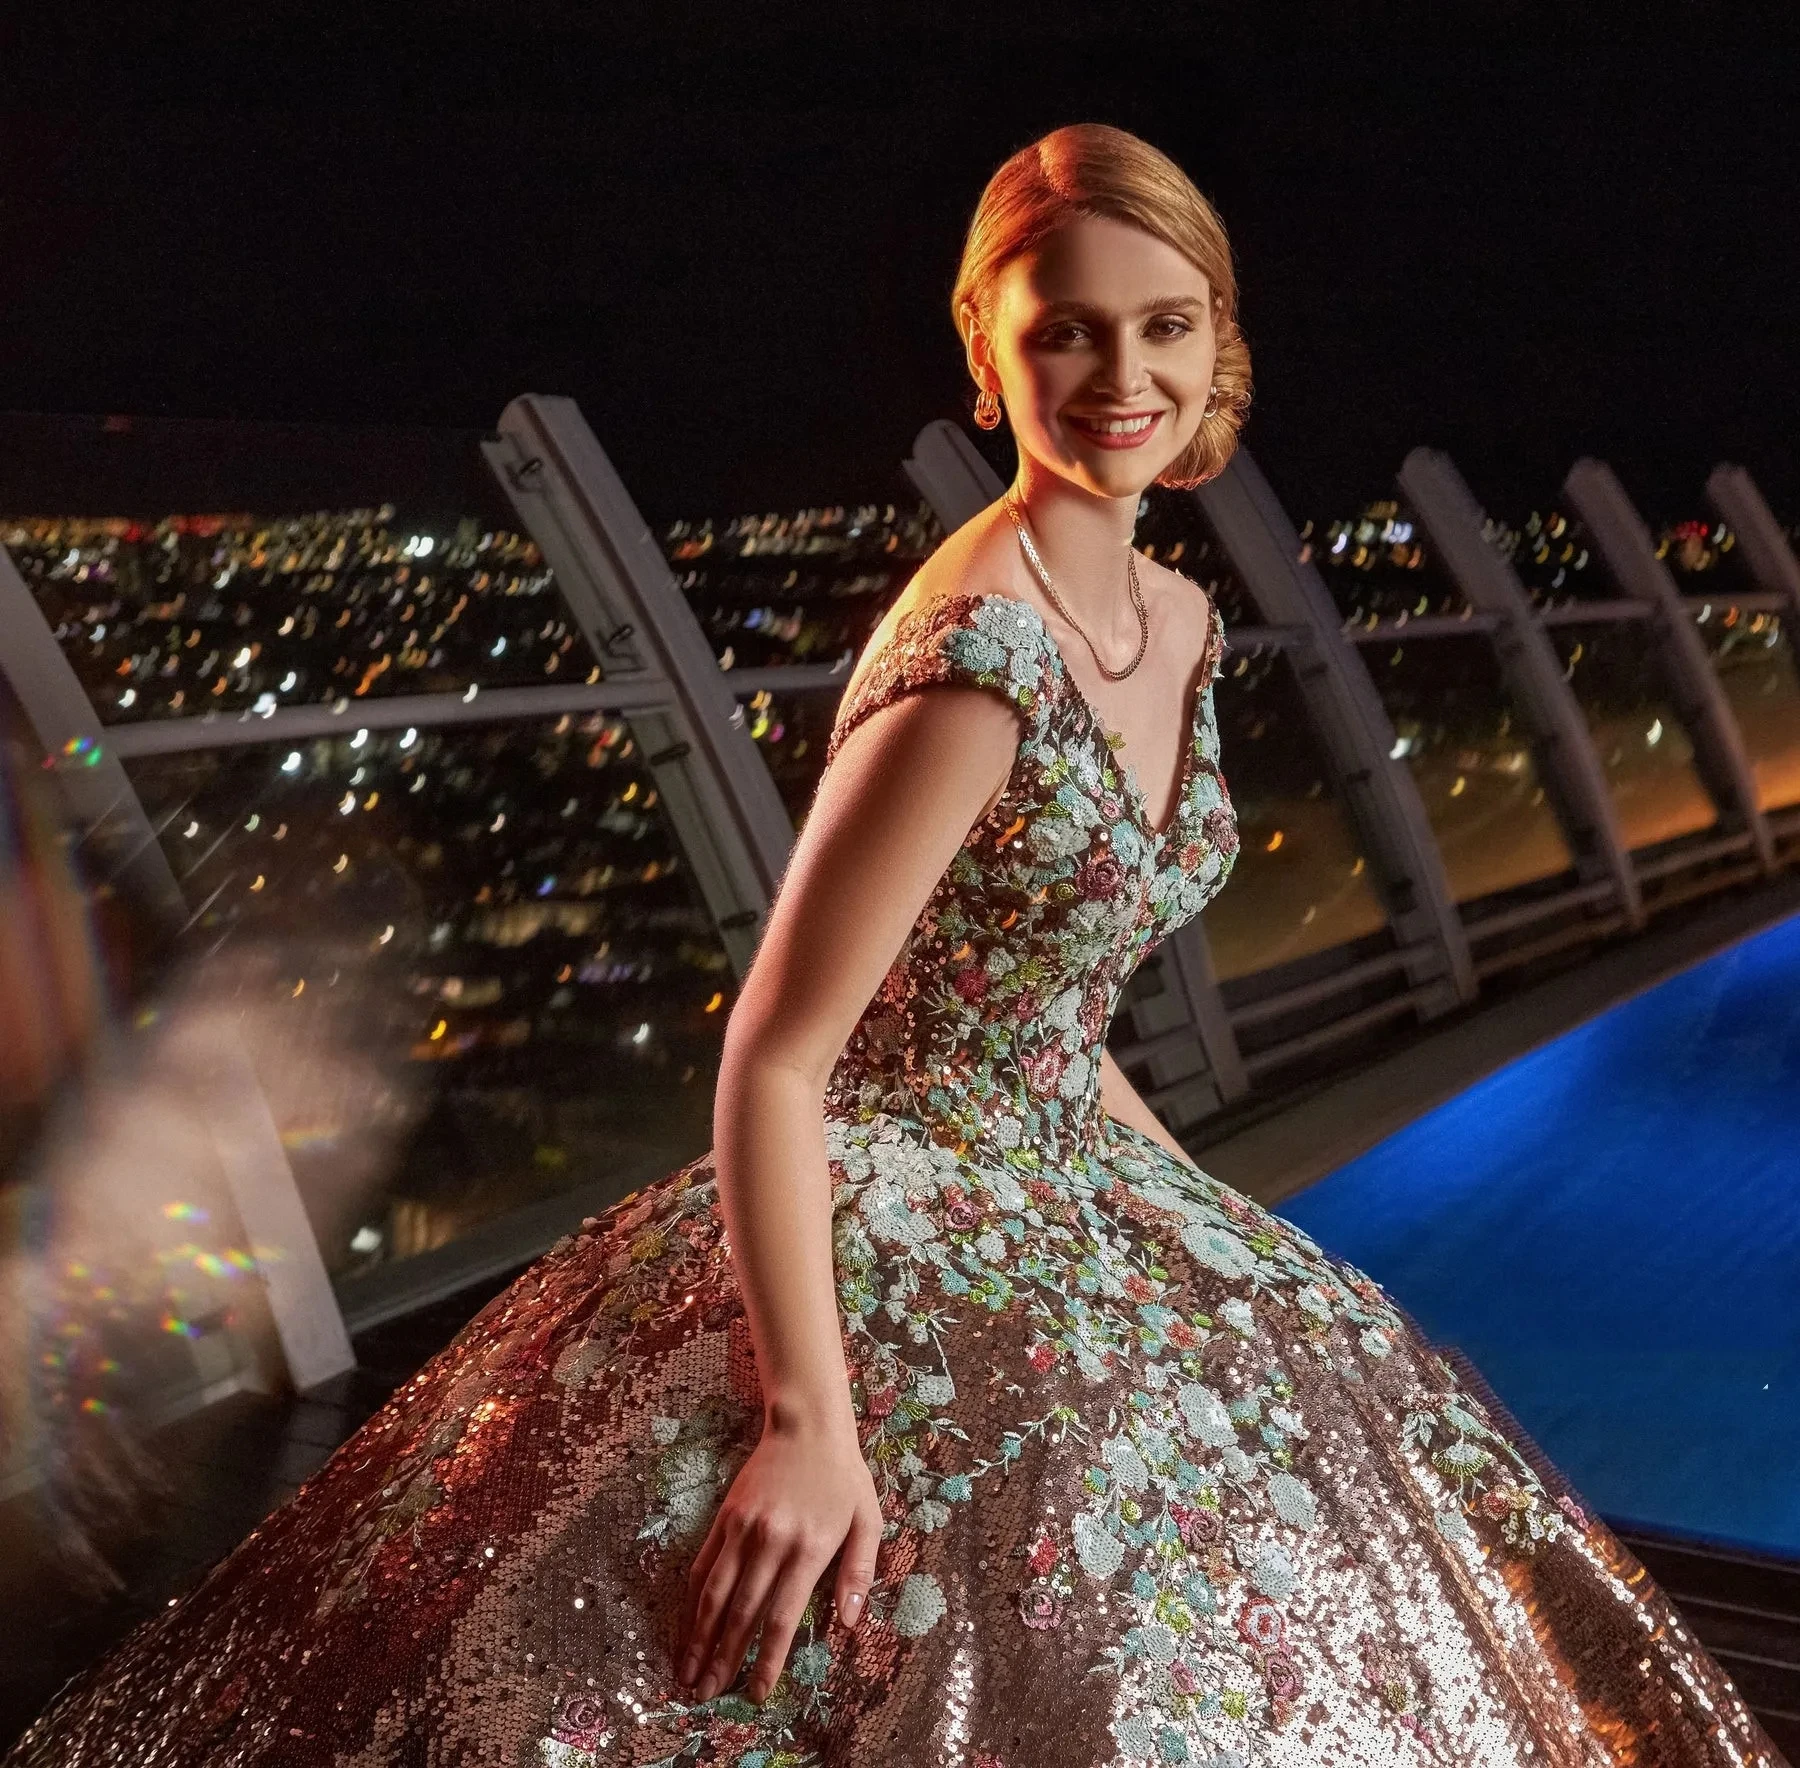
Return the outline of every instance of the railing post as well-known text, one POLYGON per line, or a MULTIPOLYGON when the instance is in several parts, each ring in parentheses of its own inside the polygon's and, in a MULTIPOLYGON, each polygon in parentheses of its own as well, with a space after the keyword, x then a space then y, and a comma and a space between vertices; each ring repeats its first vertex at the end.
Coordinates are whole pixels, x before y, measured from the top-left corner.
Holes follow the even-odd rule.
POLYGON ((1786 597, 1788 618, 1800 634, 1800 563, 1751 474, 1741 466, 1720 463, 1706 481, 1707 496, 1716 513, 1735 531, 1753 579, 1762 590, 1786 597))
POLYGON ((527 531, 542 549, 608 680, 651 690, 657 703, 628 715, 632 731, 656 782, 678 841, 739 977, 746 972, 791 849, 794 829, 730 688, 655 539, 613 465, 572 399, 526 394, 508 404, 499 421, 500 440, 484 444, 484 453, 527 531))
POLYGON ((1167 941, 1167 956, 1178 992, 1188 1007, 1222 1101, 1231 1102, 1248 1094, 1251 1083, 1227 1009, 1221 995, 1202 918, 1186 921, 1167 941))
POLYGON ((935 512, 946 534, 952 533, 1002 495, 1004 487, 963 429, 952 420, 940 419, 925 425, 915 440, 913 454, 902 462, 904 472, 935 512))
POLYGON ((1301 562, 1299 535, 1247 450, 1238 448, 1224 473, 1193 493, 1266 622, 1305 628, 1310 640, 1296 664, 1299 683, 1335 785, 1371 867, 1397 941, 1406 956, 1409 984, 1442 983, 1420 1006, 1422 1016, 1436 1016, 1474 998, 1477 987, 1468 942, 1430 822, 1410 771, 1395 755, 1395 732, 1366 669, 1345 637, 1334 604, 1314 564, 1301 562))
POLYGON ((55 775, 66 810, 84 845, 90 847, 89 873, 105 871, 96 881, 111 883, 129 895, 155 926, 172 937, 183 928, 189 913, 176 877, 116 751, 37 603, 5 548, 0 546, 0 666, 55 775))
POLYGON ((1431 545, 1470 604, 1498 621, 1493 643, 1505 683, 1531 726, 1540 774, 1573 852, 1581 880, 1607 879, 1631 927, 1642 927, 1645 917, 1641 891, 1608 786, 1583 715, 1552 644, 1512 568, 1484 535, 1485 514, 1448 454, 1422 446, 1409 452, 1396 479, 1400 490, 1423 524, 1431 545))
POLYGON ((1771 874, 1777 865, 1772 832, 1758 802, 1754 773, 1721 684, 1666 565, 1657 556, 1647 528, 1607 462, 1586 457, 1574 463, 1564 487, 1615 581, 1626 593, 1650 605, 1668 666, 1678 714, 1692 732, 1702 776, 1729 827, 1733 821, 1750 833, 1760 869, 1771 874))

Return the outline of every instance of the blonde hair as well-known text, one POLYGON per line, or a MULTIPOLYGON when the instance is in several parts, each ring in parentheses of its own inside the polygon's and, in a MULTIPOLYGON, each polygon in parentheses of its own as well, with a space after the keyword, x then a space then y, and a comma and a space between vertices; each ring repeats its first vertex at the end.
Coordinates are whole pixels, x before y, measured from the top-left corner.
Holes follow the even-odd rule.
POLYGON ((971 307, 985 328, 991 324, 996 277, 1008 263, 1034 249, 1057 228, 1080 219, 1103 216, 1137 227, 1180 252, 1206 276, 1212 295, 1215 342, 1216 413, 1203 418, 1192 441, 1155 483, 1186 489, 1205 483, 1225 470, 1253 396, 1249 351, 1236 320, 1237 287, 1229 241, 1217 212, 1174 160, 1131 133, 1108 125, 1087 123, 1060 127, 1012 155, 988 180, 970 224, 951 297, 952 320, 967 344, 963 310, 971 307))

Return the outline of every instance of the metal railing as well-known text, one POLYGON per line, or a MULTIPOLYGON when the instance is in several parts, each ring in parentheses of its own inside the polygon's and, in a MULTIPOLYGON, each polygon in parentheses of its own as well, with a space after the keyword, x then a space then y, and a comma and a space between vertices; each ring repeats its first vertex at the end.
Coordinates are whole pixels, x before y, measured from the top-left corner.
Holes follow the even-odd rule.
MULTIPOLYGON (((1406 457, 1396 480, 1467 605, 1462 613, 1346 622, 1273 492, 1244 451, 1192 503, 1245 588, 1256 615, 1227 629, 1231 654, 1273 653, 1299 697, 1336 802, 1367 867, 1384 924, 1377 933, 1220 982, 1204 916, 1152 955, 1127 995, 1111 1048, 1178 1134, 1193 1134, 1230 1107, 1369 1048, 1382 1032, 1470 1007, 1496 977, 1639 929, 1670 907, 1800 863, 1800 805, 1761 807, 1744 744, 1695 624, 1701 607, 1679 594, 1617 480, 1598 462, 1579 463, 1566 488, 1596 536, 1620 596, 1538 609, 1485 534, 1485 514, 1446 456, 1423 448, 1406 457), (1473 639, 1491 650, 1571 860, 1567 873, 1460 902, 1425 803, 1367 661, 1402 635, 1408 644, 1473 639), (1647 631, 1719 817, 1714 827, 1634 852, 1551 634, 1575 624, 1647 631)), ((601 712, 627 721, 733 970, 746 969, 793 840, 792 821, 746 726, 742 698, 768 689, 835 696, 849 673, 839 665, 722 669, 656 540, 574 403, 528 395, 509 404, 485 456, 602 669, 598 680, 566 685, 502 686, 103 726, 26 586, 0 551, 0 660, 49 754, 97 751, 95 765, 64 770, 72 819, 85 836, 108 831, 111 872, 152 900, 172 934, 195 917, 124 766, 127 761, 371 730, 472 726, 601 712)), ((399 1313, 547 1243, 569 1227, 570 1208, 544 1203, 482 1229, 464 1252, 359 1280, 352 1323, 399 1313)), ((293 1378, 303 1386, 342 1366, 349 1353, 340 1307, 316 1262, 302 1261, 268 1286, 293 1378)), ((1743 469, 1720 467, 1707 494, 1740 535, 1756 578, 1755 607, 1800 625, 1800 565, 1743 469)), ((1000 494, 999 479, 957 426, 937 422, 922 432, 904 469, 949 533, 1000 494)), ((277 1140, 256 1137, 251 1212, 301 1220, 295 1180, 277 1140)))

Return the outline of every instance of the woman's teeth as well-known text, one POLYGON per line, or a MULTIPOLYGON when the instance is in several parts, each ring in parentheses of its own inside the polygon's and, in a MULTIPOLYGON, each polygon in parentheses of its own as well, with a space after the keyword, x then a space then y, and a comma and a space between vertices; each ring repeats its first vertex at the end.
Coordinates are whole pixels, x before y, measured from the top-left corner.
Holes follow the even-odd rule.
POLYGON ((1074 420, 1080 427, 1106 434, 1128 434, 1140 432, 1154 422, 1154 414, 1138 418, 1122 420, 1096 420, 1078 417, 1074 420))

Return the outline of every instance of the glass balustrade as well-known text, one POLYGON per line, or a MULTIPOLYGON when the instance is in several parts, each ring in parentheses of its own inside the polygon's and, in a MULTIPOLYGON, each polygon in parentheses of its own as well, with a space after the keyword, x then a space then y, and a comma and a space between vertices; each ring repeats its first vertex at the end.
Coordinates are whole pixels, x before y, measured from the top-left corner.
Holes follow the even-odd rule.
POLYGON ((1386 920, 1368 866, 1332 785, 1289 659, 1280 649, 1261 649, 1227 656, 1213 690, 1223 769, 1238 817, 1240 848, 1227 883, 1205 912, 1205 925, 1218 978, 1228 981, 1378 931, 1386 920))
POLYGON ((1530 749, 1526 725, 1507 693, 1492 644, 1484 634, 1408 637, 1398 634, 1359 647, 1396 733, 1396 749, 1413 774, 1458 903, 1465 903, 1558 875, 1571 867, 1571 855, 1530 749))
POLYGON ((1613 801, 1627 849, 1649 848, 1714 826, 1718 813, 1697 770, 1693 739, 1674 711, 1653 626, 1642 618, 1554 625, 1548 629, 1587 725, 1613 801))

